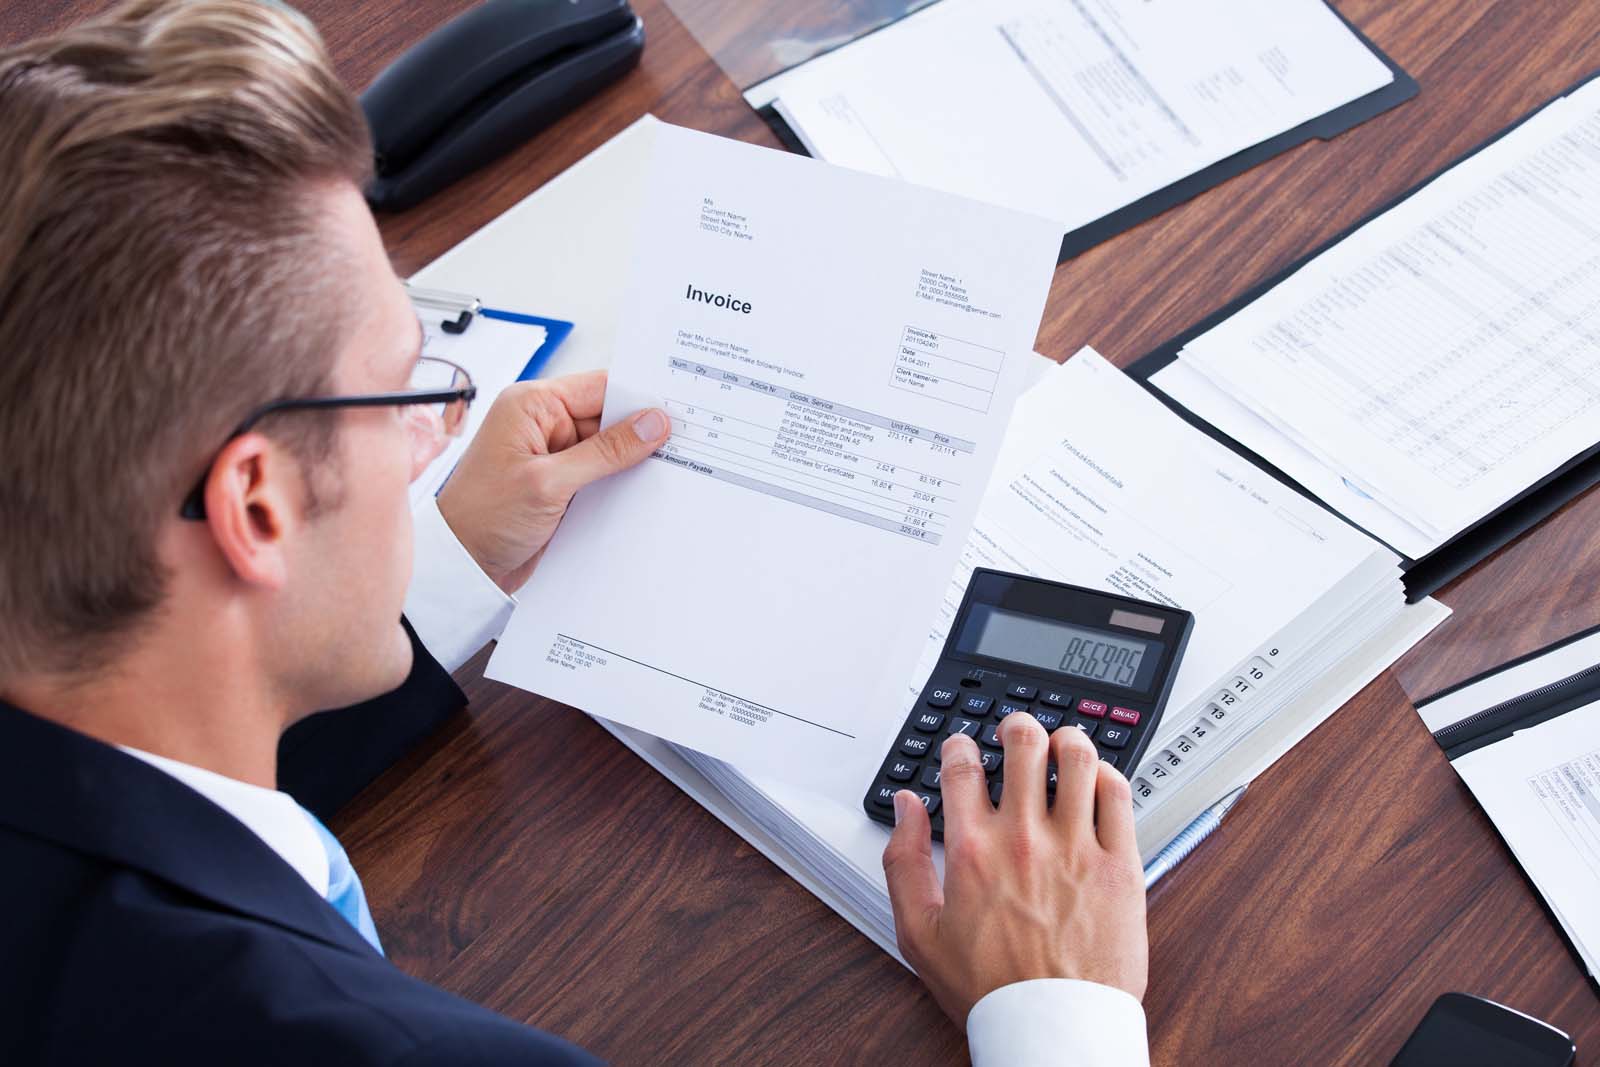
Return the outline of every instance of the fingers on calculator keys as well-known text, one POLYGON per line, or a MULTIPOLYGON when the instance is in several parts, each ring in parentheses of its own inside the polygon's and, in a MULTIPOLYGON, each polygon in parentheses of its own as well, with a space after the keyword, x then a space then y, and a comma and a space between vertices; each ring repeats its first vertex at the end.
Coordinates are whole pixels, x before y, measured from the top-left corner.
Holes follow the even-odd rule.
POLYGON ((1101 763, 1095 787, 1095 831, 1101 846, 1110 852, 1129 855, 1136 860, 1138 855, 1132 806, 1131 788, 1127 780, 1111 766, 1101 763))
POLYGON ((1052 753, 1059 770, 1059 779, 1054 803, 1055 817, 1071 832, 1093 832, 1094 801, 1100 761, 1093 742, 1076 730, 1062 730, 1051 736, 1052 753))
POLYGON ((1052 732, 1061 726, 1063 718, 1063 712, 1040 708, 1033 711, 1033 716, 1047 732, 1052 732))
POLYGON ((1036 817, 1042 814, 1047 803, 1043 786, 1048 747, 1048 737, 1043 728, 1030 716, 1019 715, 1005 720, 1000 727, 1007 758, 1005 775, 1006 785, 1001 806, 1002 812, 1024 818, 1036 817))
POLYGON ((981 819, 992 812, 987 799, 987 779, 976 743, 966 735, 956 734, 946 739, 942 748, 941 777, 941 791, 944 804, 946 841, 976 829, 981 819))
POLYGON ((920 942, 925 938, 928 926, 935 921, 943 901, 943 891, 932 858, 930 818, 914 793, 902 790, 906 795, 890 800, 896 812, 896 825, 882 858, 894 916, 897 939, 903 953, 909 955, 907 943, 920 942))

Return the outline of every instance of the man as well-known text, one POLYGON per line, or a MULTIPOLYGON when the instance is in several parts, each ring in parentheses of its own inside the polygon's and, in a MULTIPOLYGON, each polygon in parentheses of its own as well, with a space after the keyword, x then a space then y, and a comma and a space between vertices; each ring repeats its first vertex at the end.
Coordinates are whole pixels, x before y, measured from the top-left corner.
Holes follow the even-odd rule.
MULTIPOLYGON (((387 963, 360 883, 338 842, 279 782, 324 812, 343 796, 313 769, 361 759, 384 737, 413 737, 459 704, 459 694, 425 645, 453 668, 494 632, 576 491, 647 457, 671 430, 661 411, 645 411, 601 433, 602 375, 512 389, 496 404, 445 493, 416 518, 417 583, 407 598, 414 546, 406 489, 458 422, 471 391, 447 368, 419 357, 419 327, 359 194, 371 154, 362 116, 309 26, 281 6, 237 0, 137 0, 107 17, 0 54, 0 619, 0 1063, 588 1063, 583 1051, 409 978, 387 963)), ((1027 715, 1005 724, 1008 792, 994 809, 970 738, 945 745, 946 879, 936 878, 925 811, 905 792, 885 859, 902 949, 983 1063, 1143 1062, 1144 903, 1127 787, 1071 729, 1050 737, 1027 715), (1053 809, 1046 806, 1046 759, 1062 771, 1053 809)))

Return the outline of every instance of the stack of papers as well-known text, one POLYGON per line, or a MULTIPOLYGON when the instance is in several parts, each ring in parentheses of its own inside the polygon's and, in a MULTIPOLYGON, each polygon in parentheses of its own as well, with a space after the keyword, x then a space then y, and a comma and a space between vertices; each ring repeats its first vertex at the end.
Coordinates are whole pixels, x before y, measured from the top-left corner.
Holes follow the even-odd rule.
MULTIPOLYGON (((1024 350, 1007 353, 1014 387, 1030 387, 994 431, 994 473, 942 567, 897 615, 896 664, 880 654, 888 691, 876 702, 812 681, 795 698, 796 709, 844 710, 860 740, 858 764, 822 765, 791 745, 757 746, 758 762, 734 764, 661 739, 667 704, 640 703, 632 710, 647 729, 598 720, 638 754, 889 953, 897 956, 880 862, 888 832, 867 817, 860 804, 920 677, 917 659, 935 644, 949 609, 940 610, 966 569, 982 561, 1106 588, 1168 596, 1197 612, 1197 631, 1153 758, 1168 750, 1181 759, 1141 803, 1138 833, 1147 856, 1201 809, 1264 769, 1421 637, 1445 613, 1431 601, 1401 609, 1392 556, 1226 453, 1088 352, 1061 368, 1024 350), (1182 739, 1222 689, 1265 648, 1276 632, 1328 632, 1328 645, 1297 643, 1315 658, 1275 672, 1273 699, 1228 704, 1227 728, 1208 739, 1182 739), (1209 620, 1245 618, 1245 629, 1232 639, 1209 620), (1263 551, 1252 561, 1229 547, 1235 537, 1263 551), (1361 620, 1362 602, 1373 604, 1371 620, 1361 620), (1181 745, 1207 751, 1191 760, 1181 745)), ((660 124, 647 118, 421 273, 426 285, 473 291, 498 305, 535 306, 585 325, 558 352, 562 373, 671 351, 678 336, 670 312, 641 316, 627 267, 640 257, 638 224, 656 161, 660 124), (673 328, 664 345, 624 339, 654 316, 673 328), (527 257, 535 245, 551 254, 527 257)), ((751 505, 793 518, 818 509, 747 490, 663 460, 650 464, 658 475, 681 475, 695 491, 728 494, 703 512, 759 551, 773 542, 748 521, 751 505)), ((714 602, 674 600, 663 628, 714 641, 741 628, 783 653, 787 606, 726 615, 719 631, 687 630, 682 612, 697 611, 717 624, 714 602)), ((654 578, 616 595, 603 591, 604 567, 580 573, 573 597, 598 602, 599 615, 621 616, 659 591, 654 578)), ((877 302, 917 309, 929 304, 891 274, 865 275, 877 302)), ((838 339, 815 347, 819 361, 837 348, 856 363, 884 357, 877 347, 838 339)), ((624 524, 630 556, 649 550, 658 516, 624 524)), ((558 619, 567 605, 525 588, 520 610, 558 619)), ((1015 268, 973 260, 961 267, 974 287, 1015 268)), ((889 386, 879 397, 939 410, 944 403, 889 386)), ((503 641, 497 659, 537 659, 550 650, 503 641)), ((591 712, 610 711, 602 693, 568 701, 591 712)), ((811 210, 781 187, 772 191, 787 212, 811 210)), ((761 157, 760 165, 825 169, 805 160, 761 157)), ((658 307, 692 306, 676 283, 658 307)), ((557 541, 587 539, 570 514, 557 541)), ((792 322, 804 330, 808 293, 801 292, 792 322)), ((887 387, 893 360, 867 367, 887 387)), ((911 539, 875 528, 872 534, 911 548, 911 539)), ((840 528, 855 537, 866 527, 842 518, 840 528)), ((591 672, 575 655, 565 673, 591 672)), ((770 183, 734 178, 747 191, 770 183)), ((690 211, 685 223, 698 231, 700 212, 690 211)), ((739 538, 729 537, 723 550, 740 552, 739 538)), ((1049 248, 1036 249, 1048 275, 1049 248)), ((971 224, 992 225, 985 209, 971 224)), ((785 564, 769 551, 766 567, 785 564)))
POLYGON ((816 158, 1036 213, 1070 231, 1393 82, 1393 73, 1319 0, 942 0, 878 31, 755 86, 744 94, 753 107, 773 106, 816 158))
POLYGON ((1501 140, 1463 162, 1314 259, 1240 312, 1193 341, 1151 381, 1205 420, 1282 470, 1358 525, 1411 559, 1427 555, 1600 441, 1600 347, 1595 338, 1600 299, 1600 82, 1551 104, 1501 140))
MULTIPOLYGON (((1144 766, 1133 773, 1141 850, 1146 859, 1220 796, 1259 773, 1447 614, 1432 600, 1406 607, 1397 556, 1195 430, 1094 352, 1086 350, 1045 378, 1019 401, 997 471, 927 639, 923 666, 905 681, 908 702, 920 691, 973 566, 996 567, 1174 604, 1195 612, 1195 626, 1174 691, 1144 766)), ((669 750, 629 732, 623 738, 676 779, 737 829, 889 952, 894 953, 893 921, 880 862, 888 831, 867 819, 861 805, 871 772, 847 791, 825 792, 775 774, 741 769, 680 746, 669 750)), ((908 703, 886 718, 898 726, 908 703)))

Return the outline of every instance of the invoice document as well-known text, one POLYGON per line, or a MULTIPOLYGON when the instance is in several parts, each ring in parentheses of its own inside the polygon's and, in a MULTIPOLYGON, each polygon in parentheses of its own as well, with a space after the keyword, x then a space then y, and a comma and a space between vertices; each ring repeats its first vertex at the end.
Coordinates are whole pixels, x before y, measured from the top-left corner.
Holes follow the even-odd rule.
POLYGON ((773 105, 813 155, 832 162, 1038 213, 1073 230, 1239 152, 1390 84, 1394 73, 1320 0, 941 0, 877 32, 757 85, 745 93, 752 106, 773 105))
POLYGON ((1453 765, 1496 826, 1582 956, 1589 973, 1595 976, 1600 945, 1600 786, 1600 702, 1570 711, 1454 759, 1453 765))
POLYGON ((1055 262, 1058 232, 1034 217, 662 124, 654 129, 631 278, 617 328, 604 419, 609 424, 647 406, 663 407, 672 417, 672 438, 642 466, 580 492, 536 570, 489 664, 488 675, 738 764, 791 767, 809 780, 836 770, 864 782, 902 716, 900 690, 972 521, 1025 373, 1055 262))
POLYGON ((1311 261, 1260 299, 1186 346, 1179 357, 1191 373, 1162 371, 1153 382, 1413 558, 1431 551, 1600 441, 1600 349, 1595 332, 1600 319, 1600 84, 1593 83, 1548 107, 1498 142, 1469 158, 1311 261), (1351 512, 1347 503, 1360 496, 1393 514, 1394 520, 1351 512), (1218 404, 1217 392, 1237 402, 1231 412, 1218 404))

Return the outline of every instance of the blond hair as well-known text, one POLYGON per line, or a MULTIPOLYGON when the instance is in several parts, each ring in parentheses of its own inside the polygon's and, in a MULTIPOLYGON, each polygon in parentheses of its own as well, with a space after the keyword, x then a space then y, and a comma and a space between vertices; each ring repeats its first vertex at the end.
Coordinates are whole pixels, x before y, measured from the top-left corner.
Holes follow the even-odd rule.
MULTIPOLYGON (((318 185, 367 180, 371 142, 358 104, 337 78, 315 28, 284 6, 240 0, 134 0, 106 16, 0 53, 0 287, 0 684, 24 671, 76 672, 102 663, 141 618, 161 604, 167 579, 156 553, 157 536, 243 414, 271 399, 325 391, 349 312, 320 232, 326 212, 318 185)), ((327 454, 333 431, 285 415, 281 434, 304 463, 327 454)))

